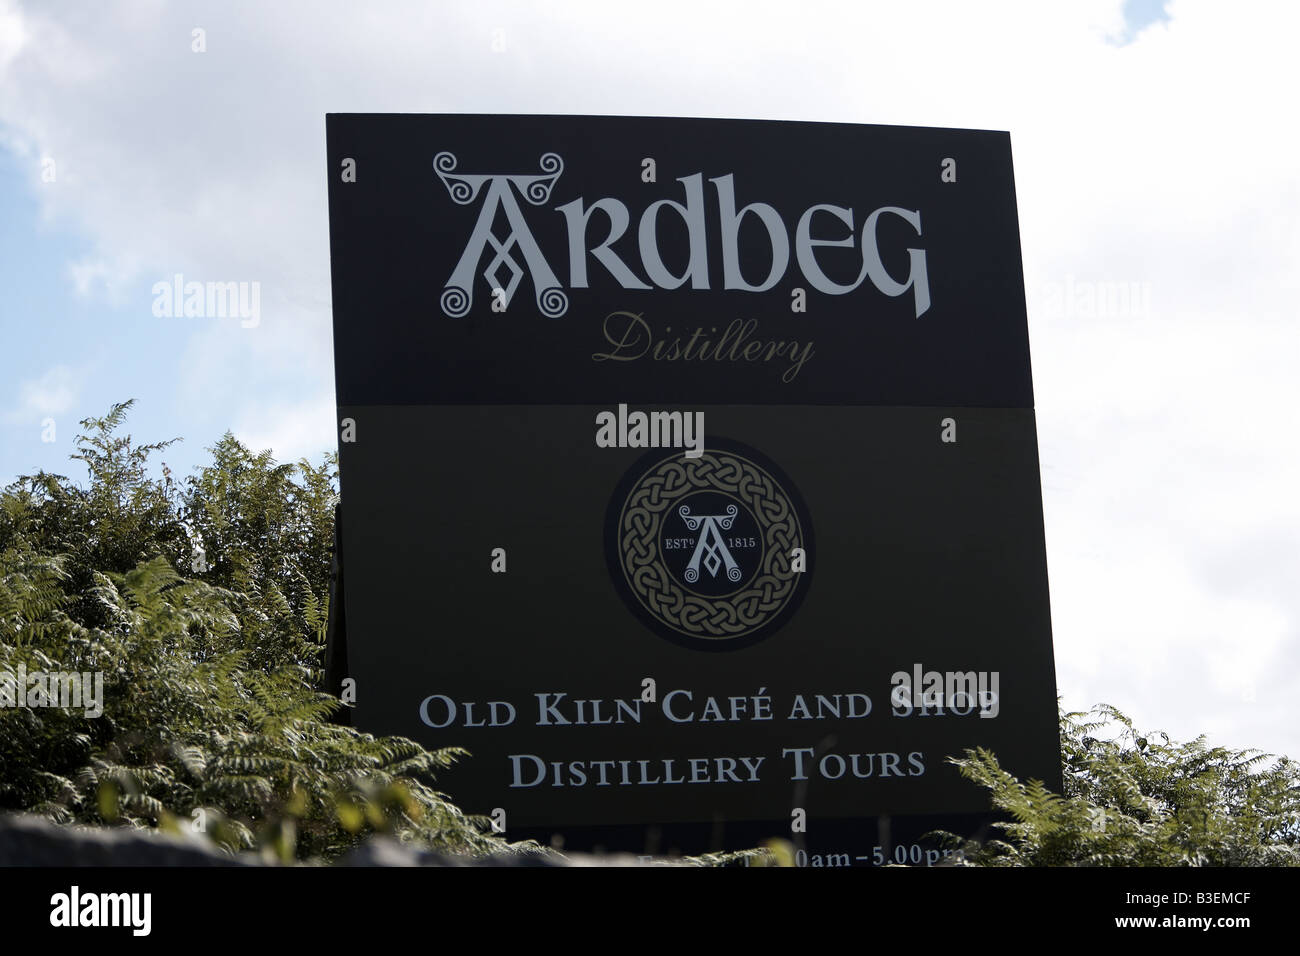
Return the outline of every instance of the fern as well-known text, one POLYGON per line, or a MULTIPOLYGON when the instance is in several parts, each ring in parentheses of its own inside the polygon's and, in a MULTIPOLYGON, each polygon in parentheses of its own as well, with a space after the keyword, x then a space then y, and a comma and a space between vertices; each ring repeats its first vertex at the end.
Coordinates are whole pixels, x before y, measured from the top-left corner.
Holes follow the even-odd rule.
POLYGON ((117 433, 132 403, 124 401, 101 418, 87 418, 73 458, 86 464, 91 483, 84 489, 47 473, 18 479, 0 495, 0 669, 100 671, 104 676, 103 717, 93 718, 78 710, 10 708, 0 710, 0 808, 37 812, 57 822, 193 829, 199 820, 214 843, 232 850, 266 845, 291 858, 333 857, 377 830, 449 852, 488 853, 510 848, 435 789, 436 775, 465 752, 454 749, 430 752, 409 740, 373 737, 329 722, 341 704, 316 690, 324 635, 337 460, 329 455, 321 465, 276 465, 267 453, 253 454, 228 435, 213 448, 214 462, 179 489, 164 466, 162 482, 148 476, 147 460, 172 442, 137 445, 117 433), (207 571, 192 570, 195 539, 211 558, 207 571))
MULTIPOLYGON (((1003 770, 992 753, 976 749, 952 760, 964 777, 988 791, 993 808, 1006 817, 998 826, 1006 838, 962 847, 966 861, 986 865, 1183 866, 1300 866, 1300 764, 1254 751, 1210 748, 1203 737, 1179 745, 1163 733, 1143 734, 1119 709, 1103 704, 1086 713, 1061 713, 1064 795, 1052 794, 1038 780, 1025 784, 1003 770)), ((953 834, 938 834, 950 847, 963 843, 953 834)))

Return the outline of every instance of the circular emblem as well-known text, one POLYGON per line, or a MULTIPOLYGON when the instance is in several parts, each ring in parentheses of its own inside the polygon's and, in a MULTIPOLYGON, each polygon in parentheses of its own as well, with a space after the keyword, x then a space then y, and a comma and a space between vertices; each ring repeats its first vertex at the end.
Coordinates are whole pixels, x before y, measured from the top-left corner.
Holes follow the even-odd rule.
POLYGON ((751 645, 779 629, 795 611, 809 585, 812 526, 808 513, 789 479, 757 452, 738 443, 711 438, 700 458, 685 458, 681 449, 656 451, 642 458, 626 475, 611 500, 606 523, 606 556, 617 588, 632 611, 662 637, 699 649, 726 650, 751 645))

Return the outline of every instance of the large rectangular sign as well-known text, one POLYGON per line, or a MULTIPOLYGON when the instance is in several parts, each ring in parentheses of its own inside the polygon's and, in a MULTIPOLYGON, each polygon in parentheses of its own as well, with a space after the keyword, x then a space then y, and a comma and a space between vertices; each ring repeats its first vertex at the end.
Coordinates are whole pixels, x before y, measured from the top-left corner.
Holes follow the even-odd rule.
POLYGON ((441 783, 467 811, 498 814, 510 836, 552 834, 640 851, 665 840, 689 852, 790 834, 791 821, 807 817, 807 847, 826 834, 835 859, 877 863, 920 852, 895 837, 947 820, 969 829, 987 820, 987 797, 945 761, 972 746, 993 750, 1011 772, 1060 786, 1057 718, 1034 412, 1010 145, 1007 133, 821 124, 614 117, 331 115, 327 120, 334 322, 349 653, 359 728, 472 751, 441 783))

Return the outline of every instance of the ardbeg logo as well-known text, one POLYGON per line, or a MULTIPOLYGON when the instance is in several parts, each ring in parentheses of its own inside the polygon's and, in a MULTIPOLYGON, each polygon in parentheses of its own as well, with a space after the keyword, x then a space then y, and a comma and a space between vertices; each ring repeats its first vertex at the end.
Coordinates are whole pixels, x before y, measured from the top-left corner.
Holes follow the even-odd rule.
MULTIPOLYGON (((878 223, 884 216, 900 219, 921 237, 921 211, 892 206, 879 207, 864 217, 859 237, 854 208, 816 202, 788 221, 796 222, 792 244, 786 218, 771 204, 756 200, 740 207, 734 173, 709 178, 716 190, 717 216, 711 216, 703 172, 677 178, 683 202, 667 196, 651 201, 642 212, 635 230, 638 258, 630 258, 631 235, 623 242, 632 220, 632 211, 620 198, 580 196, 552 209, 566 218, 570 289, 589 289, 589 256, 624 290, 677 289, 710 290, 710 258, 720 259, 723 290, 762 293, 777 287, 790 268, 792 255, 803 284, 832 297, 852 293, 867 280, 889 298, 911 292, 917 318, 932 306, 925 249, 906 247, 909 265, 905 281, 894 277, 885 267, 878 241, 878 223), (770 253, 766 279, 756 284, 741 274, 740 227, 747 216, 766 231, 770 253), (838 282, 824 272, 816 250, 826 246, 851 247, 860 242, 861 269, 853 283, 838 282), (685 229, 687 261, 680 274, 670 270, 660 245, 660 219, 674 218, 685 229), (606 238, 593 248, 593 213, 597 222, 608 221, 606 238), (721 244, 710 250, 715 231, 721 244), (825 237, 828 228, 842 235, 825 237)), ((468 315, 473 304, 476 271, 490 251, 493 255, 480 274, 503 307, 509 305, 525 274, 531 279, 537 310, 549 319, 562 316, 569 307, 568 297, 529 224, 521 198, 531 207, 546 206, 565 167, 558 153, 546 152, 539 158, 540 173, 467 173, 457 171, 458 158, 446 149, 434 156, 433 167, 455 205, 472 206, 482 198, 474 228, 439 298, 443 312, 454 319, 468 315), (494 231, 502 218, 509 233, 501 237, 494 231)))
POLYGON ((783 626, 800 604, 812 571, 810 519, 790 480, 753 449, 729 441, 710 439, 710 445, 698 459, 660 451, 642 459, 626 476, 610 502, 606 532, 606 553, 615 584, 632 611, 661 636, 696 648, 722 650, 746 646, 764 638, 783 626), (793 560, 798 552, 806 556, 804 563, 793 560))
MULTIPOLYGON (((683 576, 688 584, 699 583, 699 572, 702 556, 709 575, 716 578, 720 567, 725 564, 727 581, 734 583, 742 579, 743 573, 729 551, 721 531, 731 531, 738 512, 736 504, 727 504, 727 515, 691 515, 689 505, 683 505, 679 510, 680 517, 690 531, 700 531, 690 562, 683 576)), ((744 540, 732 538, 733 544, 743 545, 744 540)))

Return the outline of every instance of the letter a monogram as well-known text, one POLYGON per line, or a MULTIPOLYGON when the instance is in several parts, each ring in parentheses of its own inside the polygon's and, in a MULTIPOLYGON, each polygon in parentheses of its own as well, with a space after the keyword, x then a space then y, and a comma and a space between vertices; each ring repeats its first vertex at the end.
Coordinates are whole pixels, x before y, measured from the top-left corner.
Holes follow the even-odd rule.
POLYGON ((693 583, 699 579, 699 569, 702 557, 706 569, 712 577, 716 577, 718 569, 725 565, 728 579, 733 582, 740 581, 742 573, 726 545, 725 541, 719 530, 730 530, 738 512, 736 505, 728 505, 726 515, 692 515, 688 506, 682 505, 678 513, 690 531, 701 530, 697 545, 684 575, 686 582, 693 583))
POLYGON ((495 254, 482 273, 490 288, 503 290, 503 303, 507 308, 525 272, 510 252, 516 248, 523 258, 533 284, 537 309, 548 318, 560 317, 568 310, 568 299, 530 230, 515 195, 516 189, 531 205, 540 206, 546 202, 563 169, 563 160, 555 153, 545 153, 538 162, 544 174, 455 174, 457 159, 451 152, 442 151, 434 158, 433 165, 453 201, 459 205, 470 205, 484 192, 481 211, 466 248, 439 298, 442 309, 450 318, 467 315, 472 305, 474 274, 489 245, 495 254), (499 209, 503 211, 510 228, 510 234, 502 239, 493 234, 493 226, 499 209), (509 270, 509 282, 501 282, 497 276, 502 265, 509 270))

